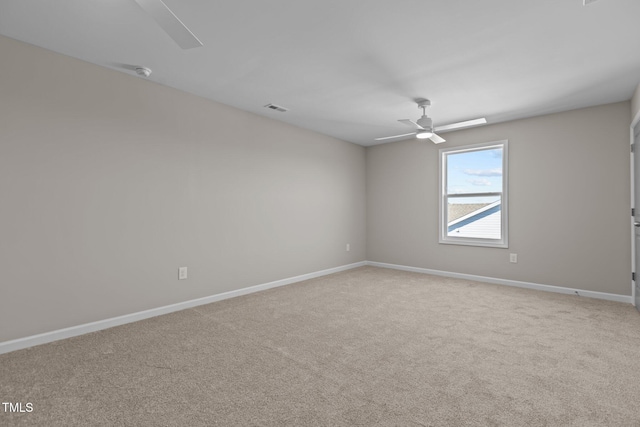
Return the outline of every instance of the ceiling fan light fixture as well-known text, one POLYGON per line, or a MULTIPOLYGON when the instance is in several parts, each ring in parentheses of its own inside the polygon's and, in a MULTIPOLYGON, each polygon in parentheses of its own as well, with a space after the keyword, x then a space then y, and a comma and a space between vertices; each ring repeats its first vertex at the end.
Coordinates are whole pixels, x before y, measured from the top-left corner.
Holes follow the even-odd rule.
POLYGON ((387 137, 375 138, 376 141, 395 139, 412 135, 419 139, 430 139, 434 144, 438 144, 446 142, 446 140, 434 132, 438 132, 463 128, 467 127, 476 126, 487 123, 485 118, 476 119, 434 127, 432 119, 426 115, 426 107, 431 105, 430 101, 426 99, 421 98, 415 100, 423 113, 421 118, 416 121, 409 119, 400 119, 398 121, 415 129, 416 131, 412 133, 391 136, 387 137))

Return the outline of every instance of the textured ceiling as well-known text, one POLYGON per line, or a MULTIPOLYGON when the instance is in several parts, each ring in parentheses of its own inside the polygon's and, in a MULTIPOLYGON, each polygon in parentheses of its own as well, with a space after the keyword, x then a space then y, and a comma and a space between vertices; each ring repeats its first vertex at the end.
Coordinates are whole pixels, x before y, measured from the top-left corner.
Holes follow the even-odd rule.
POLYGON ((131 66, 142 65, 154 70, 148 79, 251 112, 362 145, 373 145, 374 138, 412 131, 396 119, 420 117, 413 98, 429 98, 433 103, 428 112, 437 126, 484 116, 493 123, 629 99, 640 79, 640 0, 600 0, 584 7, 581 0, 540 0, 527 2, 508 0, 313 0, 164 0, 205 46, 183 51, 134 0, 1 0, 0 5, 0 31, 2 35, 134 75, 131 66), (290 109, 282 114, 262 107, 270 102, 290 109))

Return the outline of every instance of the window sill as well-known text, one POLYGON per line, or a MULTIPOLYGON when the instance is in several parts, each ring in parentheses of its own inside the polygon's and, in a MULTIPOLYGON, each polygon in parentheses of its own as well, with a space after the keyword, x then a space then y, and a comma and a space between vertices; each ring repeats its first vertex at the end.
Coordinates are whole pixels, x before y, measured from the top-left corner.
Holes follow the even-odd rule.
POLYGON ((469 246, 486 247, 491 248, 508 248, 508 242, 500 240, 500 241, 477 239, 451 238, 446 239, 440 239, 439 242, 441 244, 456 245, 469 246))

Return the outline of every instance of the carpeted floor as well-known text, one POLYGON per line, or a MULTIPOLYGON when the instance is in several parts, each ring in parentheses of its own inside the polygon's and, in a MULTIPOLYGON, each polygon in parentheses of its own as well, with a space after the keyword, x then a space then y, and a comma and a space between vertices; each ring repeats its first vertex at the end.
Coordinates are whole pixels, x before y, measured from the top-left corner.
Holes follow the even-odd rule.
POLYGON ((75 426, 480 426, 640 426, 640 315, 631 305, 371 267, 361 268, 208 305, 0 356, 0 399, 4 402, 32 403, 33 412, 12 414, 0 411, 0 425, 75 426))

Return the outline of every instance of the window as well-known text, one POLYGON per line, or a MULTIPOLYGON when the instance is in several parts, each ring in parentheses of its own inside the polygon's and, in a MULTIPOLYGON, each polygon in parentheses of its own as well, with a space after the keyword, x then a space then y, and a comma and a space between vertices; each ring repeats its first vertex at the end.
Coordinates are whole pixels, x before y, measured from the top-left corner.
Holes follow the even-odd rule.
POLYGON ((440 149, 440 243, 480 246, 499 247, 504 248, 508 247, 508 205, 507 200, 508 178, 508 140, 460 147, 440 149))

